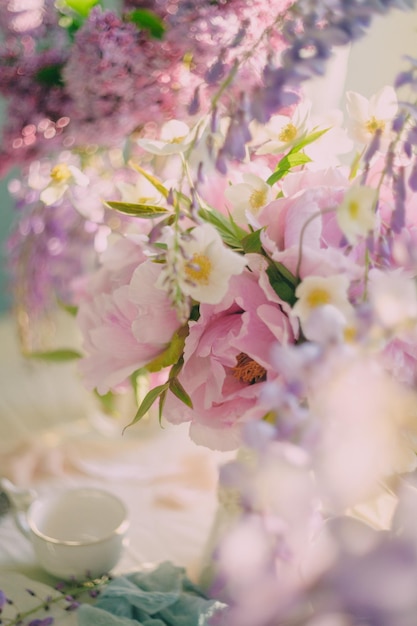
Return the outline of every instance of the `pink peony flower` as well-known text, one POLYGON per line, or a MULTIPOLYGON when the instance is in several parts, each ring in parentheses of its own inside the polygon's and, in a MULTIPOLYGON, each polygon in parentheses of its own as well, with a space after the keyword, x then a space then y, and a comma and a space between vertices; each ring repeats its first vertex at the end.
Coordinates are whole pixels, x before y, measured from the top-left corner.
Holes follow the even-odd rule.
POLYGON ((258 226, 265 227, 262 237, 263 245, 272 258, 281 263, 295 275, 298 271, 301 278, 312 274, 324 276, 347 272, 351 277, 357 277, 364 257, 355 249, 348 255, 346 254, 347 242, 337 223, 336 210, 343 199, 349 184, 346 178, 336 170, 312 172, 307 171, 289 175, 283 186, 284 197, 273 201, 263 208, 258 215, 258 226))
POLYGON ((79 366, 86 386, 91 390, 96 388, 99 394, 103 394, 123 383, 137 369, 153 358, 154 352, 141 344, 136 343, 131 327, 137 315, 137 308, 129 299, 129 286, 125 285, 110 293, 96 293, 90 302, 82 303, 78 313, 78 322, 84 339, 83 346, 86 356, 81 359, 79 366))
POLYGON ((248 419, 260 419, 269 411, 260 400, 260 395, 266 381, 272 372, 270 358, 271 347, 276 341, 285 342, 293 339, 290 323, 277 302, 268 299, 259 283, 259 278, 255 272, 244 271, 241 275, 231 277, 228 293, 219 305, 201 304, 199 321, 190 323, 190 333, 186 340, 184 355, 184 366, 178 378, 192 400, 193 410, 189 409, 172 394, 168 394, 164 410, 165 418, 175 423, 191 420, 190 435, 196 443, 223 450, 232 449, 240 444, 240 425, 248 419))
POLYGON ((85 355, 80 362, 80 370, 85 379, 86 386, 103 394, 123 383, 135 371, 146 365, 160 354, 167 346, 179 324, 175 311, 171 308, 166 293, 155 285, 162 267, 146 259, 141 247, 134 247, 133 241, 123 240, 126 253, 124 260, 121 256, 122 246, 107 255, 106 260, 109 266, 102 268, 95 276, 90 286, 90 293, 81 300, 78 312, 78 322, 83 336, 85 355))
POLYGON ((100 258, 101 266, 96 272, 89 275, 88 281, 84 280, 74 281, 73 286, 78 306, 85 305, 86 301, 92 301, 96 296, 96 294, 111 294, 119 287, 126 285, 129 283, 136 268, 147 259, 143 250, 145 238, 140 236, 121 237, 103 252, 100 258))
POLYGON ((174 333, 180 326, 176 311, 172 306, 166 291, 157 285, 163 266, 148 260, 137 268, 132 277, 129 288, 129 300, 137 306, 137 315, 132 324, 132 331, 136 341, 146 349, 154 353, 152 357, 145 360, 143 365, 153 359, 166 348, 174 333))

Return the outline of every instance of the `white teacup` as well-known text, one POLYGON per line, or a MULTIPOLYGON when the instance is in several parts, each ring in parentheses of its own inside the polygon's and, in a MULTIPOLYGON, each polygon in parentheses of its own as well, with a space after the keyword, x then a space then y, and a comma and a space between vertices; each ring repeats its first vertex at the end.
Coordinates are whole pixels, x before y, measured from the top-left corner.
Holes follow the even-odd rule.
POLYGON ((100 489, 87 487, 61 490, 47 495, 38 496, 32 492, 18 490, 7 480, 0 483, 12 502, 18 527, 30 539, 40 565, 49 573, 61 579, 73 578, 80 580, 101 575, 110 572, 120 559, 125 541, 129 524, 125 507, 121 500, 111 493, 100 489))

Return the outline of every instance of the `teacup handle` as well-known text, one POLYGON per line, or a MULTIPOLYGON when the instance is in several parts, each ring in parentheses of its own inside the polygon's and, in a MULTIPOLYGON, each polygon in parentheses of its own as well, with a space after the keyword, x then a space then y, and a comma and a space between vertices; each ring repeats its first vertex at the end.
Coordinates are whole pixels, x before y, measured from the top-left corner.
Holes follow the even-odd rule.
POLYGON ((30 506, 36 497, 37 495, 34 490, 30 489, 19 488, 6 478, 0 478, 0 488, 5 492, 11 503, 12 511, 17 528, 28 538, 30 533, 27 521, 26 514, 30 506))

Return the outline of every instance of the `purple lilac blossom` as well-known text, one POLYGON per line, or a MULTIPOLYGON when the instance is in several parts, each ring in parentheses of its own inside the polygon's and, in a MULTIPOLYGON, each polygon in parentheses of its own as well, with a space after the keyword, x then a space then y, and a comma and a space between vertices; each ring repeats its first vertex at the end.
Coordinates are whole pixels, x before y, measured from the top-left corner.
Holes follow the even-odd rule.
MULTIPOLYGON (((63 303, 70 305, 76 304, 81 281, 95 269, 98 263, 98 255, 107 247, 107 237, 110 232, 126 232, 133 219, 103 206, 103 198, 120 199, 119 183, 133 184, 137 178, 136 174, 122 162, 115 164, 106 152, 94 152, 89 160, 85 154, 81 157, 72 156, 68 163, 76 168, 82 166, 89 181, 88 187, 77 187, 76 182, 52 205, 46 205, 40 201, 40 194, 50 182, 50 173, 54 162, 47 160, 33 162, 29 167, 24 169, 22 180, 12 180, 8 187, 15 202, 17 217, 15 225, 8 239, 10 283, 15 292, 16 304, 36 318, 42 316, 57 299, 63 303)), ((56 162, 67 163, 70 152, 60 152, 56 162)), ((148 221, 143 221, 135 228, 148 230, 148 221)))
POLYGON ((393 192, 395 203, 395 209, 392 214, 391 227, 394 232, 397 233, 401 231, 405 224, 405 214, 406 190, 404 178, 404 167, 400 167, 393 179, 393 192))
MULTIPOLYGON (((370 0, 363 2, 349 2, 337 1, 332 3, 322 2, 318 0, 308 1, 298 0, 290 10, 292 17, 284 24, 284 32, 288 46, 283 55, 283 67, 285 75, 279 67, 267 69, 269 73, 278 75, 276 80, 268 79, 267 93, 262 95, 265 101, 269 99, 281 104, 280 94, 287 92, 288 86, 296 87, 305 80, 316 75, 324 74, 326 60, 331 56, 332 46, 344 45, 361 37, 368 27, 374 14, 384 14, 391 8, 412 8, 412 1, 404 3, 390 0, 380 3, 370 0)), ((264 116, 259 110, 260 103, 255 101, 255 108, 252 108, 252 115, 261 122, 272 114, 268 110, 264 116)))
POLYGON ((48 617, 41 619, 35 619, 30 621, 28 625, 29 626, 50 626, 55 623, 55 621, 53 617, 49 616, 48 617))
POLYGON ((338 557, 329 569, 293 603, 290 609, 286 608, 278 619, 283 619, 279 623, 289 623, 301 626, 306 618, 333 616, 338 615, 349 626, 354 626, 365 623, 374 626, 411 626, 417 622, 417 605, 416 596, 412 591, 417 583, 417 556, 415 544, 411 541, 387 532, 373 531, 369 528, 363 529, 369 536, 369 548, 363 553, 353 546, 343 545, 343 534, 348 535, 354 522, 346 518, 333 521, 340 544, 338 557), (296 618, 292 622, 292 617, 300 613, 300 606, 305 610, 304 616, 296 618))
POLYGON ((21 36, 28 35, 32 37, 38 38, 46 35, 51 36, 52 32, 57 26, 57 13, 54 0, 40 0, 33 2, 33 0, 22 0, 20 3, 13 0, 4 0, 0 5, 0 29, 10 39, 21 36))
POLYGON ((313 75, 322 73, 333 46, 347 43, 361 36, 375 13, 381 13, 399 5, 397 0, 388 0, 382 4, 374 1, 326 4, 299 0, 291 9, 289 0, 276 0, 267 4, 259 0, 202 1, 198 2, 156 0, 145 2, 131 0, 124 5, 125 16, 95 7, 71 43, 66 29, 58 27, 49 2, 45 6, 42 24, 33 16, 23 37, 16 38, 15 14, 7 10, 0 11, 0 24, 4 32, 0 71, 0 88, 8 100, 8 123, 4 129, 3 149, 0 155, 0 173, 5 173, 12 163, 22 163, 59 147, 92 143, 111 145, 123 140, 131 133, 149 124, 154 125, 173 117, 186 117, 187 107, 196 112, 198 104, 193 95, 199 87, 199 101, 203 110, 208 108, 222 81, 232 79, 220 99, 233 121, 226 148, 219 160, 224 170, 224 156, 241 159, 248 136, 246 128, 252 118, 265 123, 276 111, 294 104, 299 84, 313 75), (129 22, 129 10, 144 7, 163 19, 165 30, 162 40, 153 38, 148 31, 129 22), (245 93, 244 116, 241 102, 245 93))
MULTIPOLYGON (((220 55, 225 58, 224 71, 228 72, 234 63, 250 48, 276 12, 282 12, 288 4, 282 0, 275 0, 277 6, 267 8, 258 0, 245 3, 241 0, 225 4, 157 3, 149 8, 160 13, 166 23, 166 32, 162 41, 154 39, 147 32, 122 19, 113 12, 95 8, 76 35, 72 46, 64 28, 56 30, 56 24, 51 25, 49 6, 45 14, 45 23, 39 25, 23 37, 21 42, 16 38, 10 12, 4 12, 2 23, 5 41, 2 52, 3 65, 0 69, 0 82, 3 94, 9 101, 8 116, 12 123, 6 125, 1 160, 3 174, 12 163, 23 163, 64 143, 66 147, 89 143, 112 145, 150 122, 154 124, 180 115, 184 117, 196 88, 205 81, 207 71, 220 55), (46 84, 40 77, 49 79, 46 84)), ((282 37, 276 30, 269 35, 267 44, 246 62, 228 98, 232 102, 237 94, 254 82, 260 86, 266 56, 283 48, 282 37)))
POLYGON ((151 40, 148 34, 140 31, 133 23, 125 23, 111 11, 103 11, 97 7, 91 11, 89 17, 77 34, 63 73, 66 87, 72 98, 72 127, 77 136, 77 143, 103 142, 111 144, 122 140, 136 129, 152 121, 156 124, 179 113, 178 101, 182 98, 174 99, 178 60, 164 44, 151 40))
POLYGON ((34 319, 38 318, 58 299, 68 304, 72 303, 71 283, 95 263, 94 239, 99 226, 83 219, 68 202, 63 202, 52 210, 36 200, 36 192, 27 189, 17 201, 17 205, 21 210, 18 222, 7 243, 9 255, 9 264, 10 280, 15 292, 16 305, 31 313, 34 319))
MULTIPOLYGON (((23 164, 29 162, 38 156, 39 152, 45 150, 49 151, 61 147, 64 134, 69 121, 69 109, 70 101, 67 95, 59 85, 46 85, 39 78, 43 72, 54 71, 65 62, 65 54, 59 51, 46 51, 46 52, 20 59, 15 66, 8 68, 3 65, 0 69, 0 92, 8 98, 7 107, 7 122, 3 127, 2 147, 0 154, 0 175, 5 174, 9 167, 14 164, 23 164)), ((3 55, 3 64, 5 59, 3 55)))
MULTIPOLYGON (((415 591, 417 583, 417 558, 415 528, 411 537, 399 529, 392 531, 378 531, 363 523, 348 517, 340 517, 327 520, 323 528, 330 539, 332 556, 328 564, 318 576, 283 595, 280 591, 285 582, 279 574, 279 567, 273 565, 269 559, 260 560, 257 575, 250 578, 251 585, 244 588, 245 594, 235 593, 239 587, 234 580, 223 578, 221 568, 212 588, 217 590, 222 589, 222 598, 229 606, 227 610, 218 614, 214 624, 224 626, 290 626, 312 626, 318 624, 333 624, 342 626, 414 626, 417 619, 417 601, 415 591)), ((258 518, 257 538, 259 542, 270 540, 269 556, 273 557, 273 528, 261 523, 261 516, 254 516, 258 518)), ((254 515, 246 510, 241 521, 234 527, 244 529, 254 515)), ((242 475, 239 480, 248 479, 242 475)), ((277 552, 275 560, 280 560, 277 552)))
POLYGON ((67 32, 57 24, 59 16, 53 0, 46 0, 40 8, 32 3, 22 3, 9 2, 1 3, 0 14, 0 92, 6 101, 6 122, 3 126, 2 147, 0 153, 0 175, 4 175, 11 166, 28 162, 41 152, 49 151, 62 145, 62 134, 69 121, 68 114, 69 97, 63 89, 60 72, 67 58, 67 51, 69 43, 67 32))

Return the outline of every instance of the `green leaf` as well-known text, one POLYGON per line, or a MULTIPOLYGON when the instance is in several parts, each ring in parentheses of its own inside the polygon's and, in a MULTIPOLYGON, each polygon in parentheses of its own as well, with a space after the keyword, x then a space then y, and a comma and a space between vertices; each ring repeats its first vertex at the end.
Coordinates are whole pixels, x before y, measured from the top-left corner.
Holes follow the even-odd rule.
POLYGON ((65 303, 60 300, 58 300, 58 304, 61 309, 73 317, 75 317, 76 316, 78 311, 78 307, 74 305, 70 305, 65 303))
POLYGON ((108 415, 114 415, 116 411, 116 398, 117 400, 116 394, 110 391, 103 395, 101 395, 95 390, 94 394, 99 402, 104 413, 108 415))
POLYGON ((280 281, 273 284, 271 283, 274 290, 277 294, 283 301, 291 305, 289 306, 293 306, 297 300, 295 296, 294 291, 291 286, 287 283, 283 281, 280 281))
POLYGON ((217 211, 213 209, 207 209, 201 208, 198 213, 201 218, 214 226, 221 236, 225 244, 233 248, 241 250, 242 248, 242 241, 248 234, 247 232, 236 224, 232 218, 227 218, 217 211))
POLYGON ((62 86, 63 84, 62 72, 63 66, 62 64, 55 64, 42 67, 36 73, 36 81, 42 85, 51 86, 62 86))
POLYGON ((241 240, 241 244, 243 249, 245 253, 260 253, 262 250, 262 244, 260 238, 263 228, 253 232, 246 236, 241 240))
POLYGON ((198 321, 198 320, 200 317, 200 305, 197 303, 193 305, 190 312, 189 319, 191 321, 198 321))
POLYGON ((169 383, 169 388, 172 393, 181 401, 187 406, 192 409, 193 407, 191 399, 187 393, 182 385, 176 377, 170 378, 169 383))
POLYGON ((161 249, 159 250, 167 251, 168 247, 167 244, 158 242, 156 242, 152 244, 154 248, 161 249))
POLYGON ((175 196, 178 201, 183 203, 184 206, 189 209, 191 205, 191 201, 189 197, 185 194, 181 192, 176 190, 175 192, 175 196))
POLYGON ((284 301, 293 306, 297 299, 295 295, 295 287, 284 278, 276 266, 270 265, 266 271, 271 285, 277 295, 284 301))
POLYGON ((56 350, 40 352, 33 352, 25 353, 25 356, 29 358, 52 362, 64 362, 81 358, 82 356, 80 352, 70 349, 61 348, 56 350))
POLYGON ((165 404, 167 393, 168 390, 164 390, 161 394, 159 398, 158 417, 159 424, 162 428, 163 409, 165 404))
POLYGON ((294 290, 300 282, 297 279, 283 264, 279 262, 274 262, 275 267, 284 280, 294 287, 294 290))
POLYGON ((272 185, 276 182, 281 179, 294 167, 305 164, 312 161, 312 159, 303 153, 293 152, 291 151, 279 161, 277 168, 271 175, 267 180, 267 184, 272 185))
POLYGON ((292 148, 290 152, 293 153, 298 152, 306 146, 312 143, 317 140, 331 129, 326 127, 326 129, 322 129, 311 133, 302 137, 292 148))
POLYGON ((70 8, 82 16, 87 17, 94 6, 98 4, 99 0, 64 0, 64 4, 65 4, 70 8))
POLYGON ((357 152, 352 162, 349 175, 349 180, 353 180, 357 175, 362 156, 363 153, 361 153, 357 152))
POLYGON ((183 352, 185 341, 189 331, 188 326, 184 326, 175 332, 167 348, 153 360, 145 366, 148 372, 156 372, 162 369, 178 362, 183 352))
POLYGON ((177 377, 181 370, 183 366, 184 362, 182 355, 177 362, 173 364, 172 368, 171 368, 169 376, 169 380, 177 377))
POLYGON ((270 185, 272 185, 276 182, 281 179, 289 172, 291 168, 311 162, 311 158, 303 153, 301 155, 300 152, 303 148, 317 140, 326 133, 328 132, 329 128, 325 128, 311 133, 300 138, 300 140, 294 144, 290 151, 279 162, 276 169, 266 182, 270 185))
POLYGON ((164 198, 168 198, 169 190, 154 176, 138 165, 132 161, 129 161, 129 165, 139 173, 143 175, 159 192, 164 198))
POLYGON ((142 218, 149 219, 153 219, 159 217, 168 213, 167 209, 156 205, 151 205, 131 203, 122 202, 114 201, 109 201, 104 203, 108 208, 114 209, 125 214, 142 218))
POLYGON ((147 372, 145 368, 139 368, 132 373, 129 378, 132 386, 133 391, 137 404, 139 404, 143 395, 142 391, 143 389, 142 382, 145 375, 147 378, 147 372))
POLYGON ((159 16, 153 12, 146 9, 137 9, 127 15, 127 19, 135 24, 140 29, 147 30, 152 37, 158 39, 162 39, 166 28, 163 22, 159 16))
POLYGON ((85 20, 80 14, 74 12, 73 15, 68 15, 64 10, 59 12, 60 18, 58 23, 61 28, 65 29, 71 42, 73 44, 76 34, 83 24, 85 20))
POLYGON ((153 388, 146 395, 139 407, 135 416, 131 422, 123 429, 123 432, 129 427, 133 425, 139 421, 147 413, 154 403, 162 394, 168 390, 169 386, 169 380, 168 382, 153 388))

